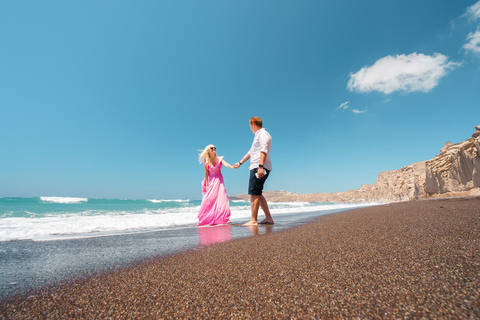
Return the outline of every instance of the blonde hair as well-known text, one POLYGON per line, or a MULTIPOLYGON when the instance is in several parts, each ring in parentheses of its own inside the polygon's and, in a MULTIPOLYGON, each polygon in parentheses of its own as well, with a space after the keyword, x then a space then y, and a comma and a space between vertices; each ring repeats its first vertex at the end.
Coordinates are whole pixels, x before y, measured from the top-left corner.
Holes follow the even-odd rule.
POLYGON ((213 163, 212 158, 211 160, 209 151, 212 147, 216 147, 212 144, 208 144, 203 150, 198 150, 202 152, 200 152, 199 157, 198 159, 199 163, 203 163, 206 161, 210 162, 208 163, 213 163))

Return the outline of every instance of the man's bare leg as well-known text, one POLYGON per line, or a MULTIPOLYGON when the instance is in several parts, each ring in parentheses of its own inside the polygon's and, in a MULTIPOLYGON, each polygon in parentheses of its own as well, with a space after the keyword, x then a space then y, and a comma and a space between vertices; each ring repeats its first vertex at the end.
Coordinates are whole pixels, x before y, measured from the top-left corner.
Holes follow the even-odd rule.
POLYGON ((251 219, 250 221, 244 224, 245 225, 258 225, 257 216, 258 218, 258 212, 260 205, 260 196, 255 195, 251 195, 251 215, 252 213, 251 219))
POLYGON ((274 223, 273 219, 269 210, 268 204, 266 200, 262 194, 260 197, 260 205, 265 214, 266 218, 259 223, 262 224, 274 224, 274 223))

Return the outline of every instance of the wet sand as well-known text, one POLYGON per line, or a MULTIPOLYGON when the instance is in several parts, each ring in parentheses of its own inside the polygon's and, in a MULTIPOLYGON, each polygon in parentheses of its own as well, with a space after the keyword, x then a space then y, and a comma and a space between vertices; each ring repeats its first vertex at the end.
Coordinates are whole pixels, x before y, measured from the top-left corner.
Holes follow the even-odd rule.
POLYGON ((9 319, 22 318, 153 318, 262 318, 273 319, 296 318, 307 319, 330 318, 478 318, 480 314, 480 198, 469 198, 417 201, 364 208, 322 217, 312 223, 283 231, 232 241, 155 259, 135 266, 102 274, 85 280, 77 280, 29 296, 5 300, 0 303, 0 317, 9 319))

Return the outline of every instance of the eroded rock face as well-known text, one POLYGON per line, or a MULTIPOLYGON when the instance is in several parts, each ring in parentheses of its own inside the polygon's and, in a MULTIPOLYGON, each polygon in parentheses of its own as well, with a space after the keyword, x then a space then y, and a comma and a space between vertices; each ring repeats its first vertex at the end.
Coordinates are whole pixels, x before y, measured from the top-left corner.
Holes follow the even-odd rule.
POLYGON ((356 191, 362 191, 366 194, 365 199, 377 201, 403 201, 412 199, 416 199, 425 195, 425 160, 402 168, 397 170, 383 172, 379 174, 376 182, 372 185, 366 185, 361 187, 356 191))
POLYGON ((397 170, 389 171, 380 173, 376 182, 372 185, 362 186, 357 191, 365 194, 365 199, 380 201, 399 201, 417 199, 445 195, 453 196, 457 193, 462 193, 462 196, 466 192, 480 187, 480 126, 475 126, 476 130, 472 137, 463 142, 458 143, 453 145, 448 141, 441 150, 441 153, 430 160, 416 163, 397 170))
POLYGON ((442 194, 446 193, 467 191, 480 186, 480 126, 476 126, 477 130, 472 137, 463 142, 452 145, 447 148, 433 159, 426 161, 426 191, 427 195, 442 194))
POLYGON ((465 141, 453 145, 449 142, 441 149, 441 153, 430 160, 416 163, 399 169, 380 173, 375 183, 371 185, 362 185, 359 189, 336 193, 298 194, 274 191, 264 193, 268 201, 295 201, 328 202, 394 201, 401 201, 442 196, 458 196, 480 194, 480 126, 476 126, 473 136, 465 141))
POLYGON ((448 141, 441 150, 441 153, 430 160, 416 163, 397 170, 384 172, 380 173, 376 182, 372 185, 362 186, 356 191, 364 194, 366 199, 380 201, 384 200, 391 201, 397 201, 418 199, 446 194, 453 195, 471 190, 476 188, 480 188, 480 126, 475 126, 476 130, 472 137, 463 142, 458 143, 453 145, 448 141))

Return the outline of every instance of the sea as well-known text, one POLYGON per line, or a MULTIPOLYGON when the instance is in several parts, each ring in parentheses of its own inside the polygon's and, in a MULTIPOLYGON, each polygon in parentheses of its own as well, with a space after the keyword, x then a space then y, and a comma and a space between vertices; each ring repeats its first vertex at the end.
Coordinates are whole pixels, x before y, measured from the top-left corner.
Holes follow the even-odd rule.
MULTIPOLYGON (((9 297, 26 294, 63 282, 90 276, 102 272, 130 266, 145 260, 189 250, 197 250, 216 243, 281 231, 302 224, 307 223, 320 216, 337 213, 365 206, 379 205, 379 203, 347 203, 285 202, 269 202, 270 211, 275 221, 275 225, 260 225, 256 227, 246 227, 241 225, 250 219, 250 203, 246 201, 230 201, 231 213, 231 224, 211 227, 197 227, 197 216, 201 201, 185 199, 97 199, 74 197, 41 196, 25 198, 8 197, 0 198, 0 300, 9 297)), ((259 221, 264 217, 260 208, 259 221)))

